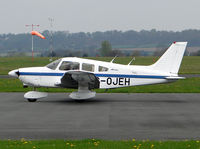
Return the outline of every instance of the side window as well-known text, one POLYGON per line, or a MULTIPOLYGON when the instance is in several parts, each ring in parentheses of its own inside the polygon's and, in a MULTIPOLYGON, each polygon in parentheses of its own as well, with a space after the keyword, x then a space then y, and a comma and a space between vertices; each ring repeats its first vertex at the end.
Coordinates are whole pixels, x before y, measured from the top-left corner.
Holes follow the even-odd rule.
POLYGON ((61 70, 79 70, 79 68, 80 64, 77 62, 75 62, 63 61, 59 68, 61 70))
POLYGON ((83 63, 82 66, 82 70, 94 72, 94 70, 95 66, 93 64, 83 63))
POLYGON ((99 66, 98 70, 99 72, 103 72, 108 71, 108 68, 101 66, 99 66))

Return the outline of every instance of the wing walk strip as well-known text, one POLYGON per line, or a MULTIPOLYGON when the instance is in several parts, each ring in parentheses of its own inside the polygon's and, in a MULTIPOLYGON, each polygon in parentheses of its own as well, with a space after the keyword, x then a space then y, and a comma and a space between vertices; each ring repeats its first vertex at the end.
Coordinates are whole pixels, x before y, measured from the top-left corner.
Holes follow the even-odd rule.
MULTIPOLYGON (((126 78, 142 78, 157 79, 168 79, 166 78, 170 76, 162 76, 146 75, 134 75, 118 74, 93 74, 97 77, 111 77, 126 78)), ((62 76, 66 73, 49 73, 33 72, 21 72, 18 74, 23 75, 39 76, 62 76)))

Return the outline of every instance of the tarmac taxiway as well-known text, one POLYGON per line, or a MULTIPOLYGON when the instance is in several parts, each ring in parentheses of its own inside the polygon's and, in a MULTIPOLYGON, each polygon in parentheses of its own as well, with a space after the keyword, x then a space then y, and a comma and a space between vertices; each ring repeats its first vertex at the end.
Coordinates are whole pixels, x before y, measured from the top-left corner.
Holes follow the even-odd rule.
POLYGON ((31 139, 81 139, 92 138, 116 140, 123 139, 130 139, 134 138, 139 139, 162 140, 166 140, 199 139, 200 135, 200 94, 162 94, 158 93, 150 94, 146 93, 138 94, 99 94, 93 99, 85 101, 76 101, 69 99, 68 94, 66 93, 51 93, 47 98, 41 99, 34 103, 27 102, 23 97, 23 93, 0 93, 0 139, 18 139, 22 138, 31 139))

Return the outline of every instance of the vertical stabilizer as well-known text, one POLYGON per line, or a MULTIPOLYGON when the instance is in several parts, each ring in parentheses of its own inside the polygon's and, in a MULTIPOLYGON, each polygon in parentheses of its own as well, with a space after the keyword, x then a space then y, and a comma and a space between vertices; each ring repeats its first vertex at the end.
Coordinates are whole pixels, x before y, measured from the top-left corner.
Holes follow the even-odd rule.
POLYGON ((152 68, 156 70, 165 72, 173 74, 177 74, 179 70, 183 56, 184 55, 187 44, 187 42, 174 42, 160 58, 157 62, 150 66, 152 67, 152 68))

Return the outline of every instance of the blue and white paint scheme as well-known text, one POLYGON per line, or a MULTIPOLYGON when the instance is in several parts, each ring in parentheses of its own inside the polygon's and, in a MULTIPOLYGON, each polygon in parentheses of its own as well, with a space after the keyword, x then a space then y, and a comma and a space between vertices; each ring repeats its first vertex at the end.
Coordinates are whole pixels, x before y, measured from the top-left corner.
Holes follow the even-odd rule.
MULTIPOLYGON (((187 42, 174 42, 160 58, 157 62, 153 64, 148 66, 130 65, 130 63, 127 65, 117 64, 112 62, 106 62, 73 57, 62 58, 55 61, 43 67, 38 67, 20 68, 9 72, 9 76, 18 77, 25 85, 34 87, 35 88, 41 87, 70 88, 76 88, 79 90, 70 94, 70 98, 81 100, 95 97, 95 92, 90 91, 99 88, 104 89, 124 87, 141 85, 145 85, 162 83, 166 83, 180 79, 184 79, 182 77, 178 77, 178 73, 181 63, 187 44, 187 42)), ((48 96, 46 95, 48 94, 35 91, 27 92, 24 97, 31 101, 35 101, 39 98, 48 96)))

